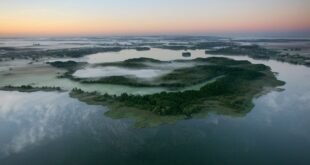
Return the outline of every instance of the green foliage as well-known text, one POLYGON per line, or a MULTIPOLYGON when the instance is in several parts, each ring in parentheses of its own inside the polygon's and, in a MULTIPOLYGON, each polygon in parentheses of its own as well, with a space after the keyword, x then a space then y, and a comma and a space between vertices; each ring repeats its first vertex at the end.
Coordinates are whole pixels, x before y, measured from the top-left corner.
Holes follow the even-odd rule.
POLYGON ((235 55, 247 55, 253 58, 264 59, 268 59, 272 57, 272 56, 276 56, 280 53, 269 49, 267 49, 263 48, 257 45, 249 45, 241 46, 233 45, 235 46, 230 46, 218 49, 210 50, 211 51, 206 51, 206 53, 214 54, 218 54, 235 55))
MULTIPOLYGON (((67 78, 84 83, 94 83, 115 84, 132 86, 139 87, 165 87, 175 89, 203 83, 221 76, 228 74, 232 74, 237 71, 238 68, 245 68, 250 71, 260 71, 269 70, 270 68, 260 64, 252 64, 247 61, 237 61, 225 58, 211 57, 213 58, 198 58, 190 61, 186 61, 178 60, 174 62, 193 62, 198 63, 191 67, 187 67, 173 70, 172 72, 150 81, 145 80, 137 78, 133 76, 114 76, 99 78, 77 78, 72 76, 75 70, 71 70, 63 75, 62 74, 62 78, 67 78)), ((166 64, 170 62, 156 60, 148 58, 138 58, 134 59, 130 59, 122 62, 99 64, 101 66, 119 66, 129 68, 135 67, 136 68, 142 68, 151 67, 146 65, 146 63, 166 64)), ((244 76, 249 75, 254 76, 260 73, 253 73, 255 72, 249 74, 245 73, 244 76)), ((244 72, 239 71, 241 75, 244 72)))
POLYGON ((147 51, 151 49, 148 47, 136 47, 136 50, 139 51, 147 51))
MULTIPOLYGON (((262 65, 251 64, 246 61, 236 61, 223 58, 210 58, 199 61, 207 61, 214 64, 212 65, 200 65, 189 68, 178 69, 174 72, 163 77, 164 80, 176 80, 181 81, 185 84, 189 82, 194 83, 214 77, 222 75, 223 76, 212 83, 207 84, 197 91, 192 90, 180 92, 165 92, 149 95, 130 95, 125 93, 119 96, 101 95, 95 94, 98 95, 90 100, 100 102, 111 104, 117 104, 123 107, 130 107, 151 112, 161 116, 171 116, 182 115, 190 117, 195 113, 199 112, 209 105, 204 104, 207 101, 217 101, 219 105, 235 111, 236 112, 248 112, 253 106, 252 100, 254 96, 261 92, 263 87, 273 87, 284 84, 282 82, 277 80, 274 76, 269 67, 262 65)), ((120 77, 114 77, 110 81, 114 83, 120 81, 128 81, 120 77)), ((78 90, 74 90, 72 95, 84 95, 85 92, 78 90)))
POLYGON ((118 47, 87 47, 83 48, 79 48, 59 49, 44 50, 28 49, 17 49, 6 48, 6 50, 10 50, 11 51, 7 51, 3 54, 0 54, 0 58, 9 58, 28 59, 36 58, 49 57, 70 57, 75 58, 82 57, 86 55, 92 54, 100 52, 113 52, 120 51, 124 48, 118 47))
POLYGON ((140 57, 141 58, 136 58, 125 60, 124 63, 141 63, 145 62, 158 63, 162 63, 162 61, 150 58, 140 57))
POLYGON ((59 87, 50 87, 46 86, 40 87, 34 87, 30 85, 15 86, 7 85, 9 86, 5 86, 1 88, 0 89, 0 90, 11 91, 29 92, 44 91, 61 91, 63 90, 59 87))
POLYGON ((79 64, 78 62, 72 61, 66 61, 64 62, 60 61, 57 61, 53 62, 47 62, 47 64, 51 64, 49 65, 59 68, 72 69, 78 66, 79 64))

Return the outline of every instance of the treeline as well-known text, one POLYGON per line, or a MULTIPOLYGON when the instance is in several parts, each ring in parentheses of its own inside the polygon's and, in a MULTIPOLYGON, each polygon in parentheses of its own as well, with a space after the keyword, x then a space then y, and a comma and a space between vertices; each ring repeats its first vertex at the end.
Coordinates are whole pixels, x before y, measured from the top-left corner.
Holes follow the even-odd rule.
MULTIPOLYGON (((201 111, 205 106, 205 100, 213 100, 218 102, 222 106, 233 109, 236 111, 241 112, 247 111, 253 107, 252 99, 257 94, 266 86, 274 87, 279 85, 283 85, 283 82, 279 81, 273 76, 268 75, 263 72, 254 70, 256 68, 247 69, 235 67, 231 67, 229 72, 223 77, 212 83, 206 85, 197 91, 192 90, 180 92, 165 92, 149 95, 130 95, 125 93, 119 96, 106 94, 102 95, 95 93, 88 93, 78 89, 72 90, 71 95, 78 98, 90 98, 89 102, 113 104, 113 103, 120 104, 125 107, 134 107, 141 110, 147 110, 162 116, 169 115, 185 115, 189 117, 194 113, 201 111)), ((271 72, 267 66, 264 71, 267 71, 271 72)), ((263 67, 259 67, 261 70, 263 67)))
POLYGON ((210 50, 206 50, 206 54, 210 54, 229 55, 246 55, 254 59, 272 59, 283 62, 287 62, 292 64, 296 64, 310 66, 310 57, 300 55, 300 54, 291 55, 287 54, 284 54, 277 51, 264 48, 261 47, 257 45, 248 45, 244 46, 232 46, 216 49, 210 50))
MULTIPOLYGON (((163 87, 171 89, 176 89, 198 84, 206 82, 220 76, 226 75, 231 73, 231 67, 234 66, 234 68, 242 68, 259 71, 263 70, 267 70, 271 68, 261 64, 252 64, 247 61, 237 61, 225 58, 215 57, 205 59, 201 58, 195 59, 191 61, 198 63, 191 67, 182 68, 173 70, 172 72, 157 78, 151 81, 140 79, 135 77, 123 76, 113 76, 98 78, 79 78, 72 76, 75 70, 70 68, 71 65, 73 68, 78 64, 75 62, 66 62, 68 63, 60 62, 55 63, 52 65, 56 65, 59 67, 68 67, 68 70, 69 71, 58 77, 62 78, 66 78, 83 83, 102 84, 112 84, 132 86, 139 87, 163 87)), ((163 62, 157 60, 145 58, 140 58, 136 59, 132 59, 121 62, 104 64, 99 66, 125 66, 128 64, 133 67, 136 65, 136 67, 142 67, 145 62, 152 62, 160 64, 170 63, 165 61, 163 62), (134 66, 130 65, 133 64, 134 66)))
POLYGON ((86 55, 93 54, 101 52, 115 52, 120 51, 125 48, 119 47, 90 47, 86 48, 76 48, 64 49, 46 50, 26 49, 18 49, 4 52, 3 54, 0 54, 0 58, 5 58, 9 59, 13 58, 24 59, 33 59, 47 57, 56 57, 60 58, 65 57, 75 58, 82 57, 86 55))
POLYGON ((215 54, 234 55, 247 55, 252 58, 257 59, 269 59, 273 57, 271 56, 276 56, 281 53, 276 51, 260 47, 261 46, 255 45, 248 45, 240 46, 234 45, 236 46, 230 46, 217 49, 209 50, 206 51, 206 53, 211 54, 215 54))
POLYGON ((46 86, 38 87, 34 87, 30 85, 26 85, 16 86, 9 85, 7 86, 1 87, 0 90, 11 91, 29 92, 44 91, 61 91, 63 90, 59 87, 50 87, 46 86))
POLYGON ((174 43, 172 44, 157 46, 157 48, 165 49, 176 50, 191 50, 204 49, 208 49, 216 47, 231 46, 235 45, 234 43, 230 42, 213 41, 211 42, 196 42, 187 44, 187 45, 174 43))

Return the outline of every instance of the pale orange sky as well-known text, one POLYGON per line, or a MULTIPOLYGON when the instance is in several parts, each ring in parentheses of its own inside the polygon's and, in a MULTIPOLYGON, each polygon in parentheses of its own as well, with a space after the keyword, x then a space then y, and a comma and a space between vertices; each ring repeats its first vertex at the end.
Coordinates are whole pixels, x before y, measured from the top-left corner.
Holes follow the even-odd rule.
POLYGON ((64 1, 58 0, 0 0, 0 35, 8 36, 21 35, 93 35, 100 34, 104 35, 123 34, 160 34, 183 33, 211 33, 232 32, 293 31, 310 30, 310 0, 223 0, 219 1, 215 0, 105 0, 101 1, 97 0, 68 0, 64 1))

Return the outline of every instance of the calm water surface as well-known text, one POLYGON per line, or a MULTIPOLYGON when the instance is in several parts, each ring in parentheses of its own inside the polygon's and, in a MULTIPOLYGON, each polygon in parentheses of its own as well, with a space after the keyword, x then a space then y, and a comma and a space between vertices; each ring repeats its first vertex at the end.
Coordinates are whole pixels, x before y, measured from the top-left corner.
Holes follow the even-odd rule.
MULTIPOLYGON (((0 91, 0 165, 39 164, 132 164, 137 165, 154 164, 246 164, 294 164, 305 165, 310 163, 310 68, 273 61, 252 60, 246 57, 232 57, 239 60, 244 59, 256 63, 263 63, 272 67, 273 71, 279 73, 278 78, 286 82, 283 92, 272 92, 254 100, 256 107, 244 117, 219 116, 212 113, 207 119, 196 119, 180 121, 175 124, 165 125, 156 128, 136 129, 132 128, 132 122, 128 120, 114 120, 106 117, 102 114, 108 109, 104 107, 87 105, 69 97, 67 93, 45 92, 25 93, 0 91)), ((147 52, 154 57, 165 60, 170 58, 170 54, 162 54, 164 50, 147 52)), ((106 56, 95 54, 96 58, 100 58, 105 61, 106 56)), ((126 52, 122 51, 120 56, 114 59, 122 59, 126 52)), ((197 51, 197 55, 206 57, 203 51, 197 51)))

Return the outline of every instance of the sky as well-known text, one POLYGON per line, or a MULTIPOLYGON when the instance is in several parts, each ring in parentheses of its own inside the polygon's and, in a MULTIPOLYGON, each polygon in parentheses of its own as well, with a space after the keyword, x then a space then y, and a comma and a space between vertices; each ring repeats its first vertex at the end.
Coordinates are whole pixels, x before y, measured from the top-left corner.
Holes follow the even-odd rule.
POLYGON ((0 36, 17 36, 58 35, 66 36, 75 35, 152 35, 163 34, 167 35, 172 34, 214 34, 237 33, 278 32, 310 32, 310 0, 0 0, 0 36))

